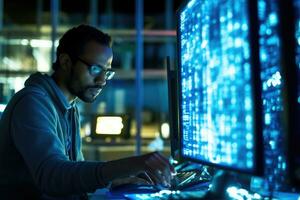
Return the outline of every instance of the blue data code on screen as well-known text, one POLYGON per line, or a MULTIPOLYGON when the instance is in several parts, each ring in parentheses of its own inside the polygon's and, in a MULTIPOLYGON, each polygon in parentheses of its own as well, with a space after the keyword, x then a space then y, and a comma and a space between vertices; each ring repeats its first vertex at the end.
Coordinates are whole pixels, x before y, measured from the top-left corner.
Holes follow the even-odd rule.
POLYGON ((255 147, 253 100, 253 93, 250 57, 249 30, 248 8, 246 0, 211 1, 207 0, 200 1, 190 1, 180 14, 179 35, 180 33, 180 64, 181 105, 182 147, 182 152, 184 156, 194 159, 210 163, 215 163, 222 166, 251 171, 254 169, 255 147))

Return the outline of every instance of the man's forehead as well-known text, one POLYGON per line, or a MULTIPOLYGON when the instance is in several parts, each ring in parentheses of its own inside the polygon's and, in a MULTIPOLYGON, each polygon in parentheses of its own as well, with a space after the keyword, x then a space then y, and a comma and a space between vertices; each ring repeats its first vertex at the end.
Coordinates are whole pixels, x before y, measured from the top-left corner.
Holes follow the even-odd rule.
POLYGON ((85 47, 84 51, 82 55, 87 58, 94 59, 109 59, 113 56, 113 52, 111 47, 107 46, 97 43, 88 43, 85 47))
POLYGON ((112 54, 112 48, 106 45, 98 43, 99 42, 93 41, 91 41, 86 44, 84 49, 84 53, 86 52, 91 53, 95 52, 110 53, 112 54))

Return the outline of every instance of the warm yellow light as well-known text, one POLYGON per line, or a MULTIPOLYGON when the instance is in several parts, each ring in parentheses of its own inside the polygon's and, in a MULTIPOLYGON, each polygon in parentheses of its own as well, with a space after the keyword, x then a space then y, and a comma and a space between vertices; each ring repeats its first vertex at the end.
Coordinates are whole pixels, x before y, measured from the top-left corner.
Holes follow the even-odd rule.
POLYGON ((121 134, 123 127, 124 127, 123 122, 121 117, 113 116, 99 116, 101 117, 97 117, 96 126, 96 134, 103 135, 101 134, 117 135, 121 134))
POLYGON ((31 47, 38 47, 49 48, 53 45, 52 44, 51 40, 45 40, 37 39, 33 39, 29 41, 31 42, 30 43, 31 47))
POLYGON ((26 39, 22 39, 21 42, 22 45, 27 46, 29 43, 30 42, 26 39))
POLYGON ((161 133, 163 138, 168 138, 170 135, 170 128, 168 123, 163 123, 161 126, 161 133))

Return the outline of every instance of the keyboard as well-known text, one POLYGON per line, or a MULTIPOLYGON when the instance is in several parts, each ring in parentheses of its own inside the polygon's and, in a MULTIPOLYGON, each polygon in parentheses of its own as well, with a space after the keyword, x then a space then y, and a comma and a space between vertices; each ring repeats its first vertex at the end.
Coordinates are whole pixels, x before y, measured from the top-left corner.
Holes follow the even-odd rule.
POLYGON ((212 177, 208 174, 202 171, 196 170, 193 170, 189 171, 185 171, 177 172, 177 173, 173 178, 171 184, 171 189, 174 190, 182 190, 187 189, 193 186, 198 185, 202 183, 206 183, 210 182, 211 178, 212 177))
POLYGON ((155 185, 137 184, 129 184, 131 183, 118 185, 111 188, 110 189, 111 192, 116 193, 149 193, 158 192, 162 190, 170 190, 174 191, 179 190, 189 190, 191 187, 200 185, 201 186, 205 183, 209 183, 210 179, 208 177, 204 176, 198 171, 184 171, 182 172, 178 172, 173 178, 171 184, 171 188, 167 187, 155 185))
POLYGON ((206 167, 201 166, 197 164, 189 163, 182 163, 173 167, 176 172, 171 182, 171 187, 167 187, 159 185, 154 185, 132 184, 124 184, 110 188, 110 192, 113 194, 121 194, 125 195, 129 199, 157 199, 159 196, 159 199, 194 199, 195 195, 198 197, 202 196, 208 189, 209 185, 211 182, 211 176, 206 167))

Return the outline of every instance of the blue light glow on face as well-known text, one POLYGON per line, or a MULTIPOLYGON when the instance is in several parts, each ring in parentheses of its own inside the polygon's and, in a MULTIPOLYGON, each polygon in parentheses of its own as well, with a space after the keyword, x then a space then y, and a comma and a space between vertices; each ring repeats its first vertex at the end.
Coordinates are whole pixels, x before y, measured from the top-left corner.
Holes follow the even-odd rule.
MULTIPOLYGON (((185 9, 181 12, 180 19, 180 36, 181 65, 180 69, 181 75, 181 106, 182 116, 181 120, 182 130, 182 151, 185 156, 198 160, 247 171, 251 171, 254 167, 255 143, 253 111, 254 107, 252 99, 251 74, 249 42, 248 11, 247 0, 233 0, 223 1, 221 5, 218 1, 203 0, 201 1, 191 1, 185 9)), ((272 24, 276 22, 276 18, 271 17, 272 24)))

